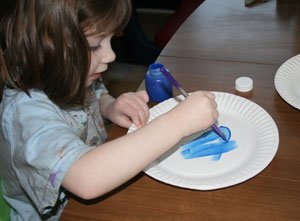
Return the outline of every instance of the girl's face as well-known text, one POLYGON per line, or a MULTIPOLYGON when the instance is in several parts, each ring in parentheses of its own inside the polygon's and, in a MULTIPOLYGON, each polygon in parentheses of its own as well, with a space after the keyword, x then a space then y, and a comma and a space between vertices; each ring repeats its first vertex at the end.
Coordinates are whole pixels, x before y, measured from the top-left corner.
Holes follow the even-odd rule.
POLYGON ((92 36, 86 37, 87 40, 90 47, 91 55, 91 61, 90 68, 88 74, 86 86, 90 86, 93 82, 95 80, 99 78, 103 72, 107 70, 108 64, 114 61, 116 57, 116 56, 111 47, 111 39, 113 35, 114 34, 110 34, 108 35, 102 35, 92 36))

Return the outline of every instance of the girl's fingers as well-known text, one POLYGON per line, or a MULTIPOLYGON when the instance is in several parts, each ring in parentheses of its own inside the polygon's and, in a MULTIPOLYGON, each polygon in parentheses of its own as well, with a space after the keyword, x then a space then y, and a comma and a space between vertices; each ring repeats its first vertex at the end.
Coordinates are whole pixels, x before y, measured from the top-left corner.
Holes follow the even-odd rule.
POLYGON ((139 112, 139 116, 141 117, 141 122, 143 126, 148 120, 149 118, 149 109, 147 103, 149 100, 149 98, 146 92, 144 91, 139 91, 141 92, 137 92, 136 101, 137 102, 139 106, 137 107, 139 112))
POLYGON ((125 128, 129 128, 131 126, 132 122, 132 120, 126 116, 121 116, 118 122, 118 125, 125 128))
POLYGON ((128 115, 132 120, 134 124, 138 127, 142 126, 143 125, 148 121, 149 115, 149 111, 148 107, 144 101, 140 98, 135 96, 133 99, 132 98, 128 104, 129 108, 128 112, 128 115))
POLYGON ((149 99, 147 93, 144 91, 138 91, 140 92, 132 93, 127 93, 123 95, 118 99, 118 103, 116 106, 116 108, 120 114, 119 119, 122 118, 126 117, 130 119, 137 127, 140 127, 147 123, 149 116, 149 109, 147 105, 147 103, 149 99))
POLYGON ((136 92, 136 95, 144 100, 145 103, 148 103, 149 101, 149 97, 146 91, 144 90, 143 90, 136 92))

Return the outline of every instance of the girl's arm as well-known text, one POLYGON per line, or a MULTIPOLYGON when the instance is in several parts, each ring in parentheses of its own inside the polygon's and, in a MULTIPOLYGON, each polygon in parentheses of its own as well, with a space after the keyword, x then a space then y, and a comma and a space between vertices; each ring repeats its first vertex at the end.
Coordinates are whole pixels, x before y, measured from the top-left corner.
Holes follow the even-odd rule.
POLYGON ((148 165, 186 136, 205 129, 214 123, 218 117, 217 106, 214 100, 214 95, 207 92, 198 92, 194 93, 170 111, 160 116, 146 125, 140 128, 132 133, 101 145, 93 149, 78 160, 69 170, 64 178, 63 185, 67 190, 80 197, 86 199, 91 199, 102 195, 119 186, 140 172, 148 165))

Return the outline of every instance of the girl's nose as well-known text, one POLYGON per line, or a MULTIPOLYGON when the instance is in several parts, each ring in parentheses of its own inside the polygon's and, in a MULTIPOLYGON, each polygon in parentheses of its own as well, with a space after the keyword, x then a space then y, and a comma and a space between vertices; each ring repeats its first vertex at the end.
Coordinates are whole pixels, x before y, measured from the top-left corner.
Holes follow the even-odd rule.
POLYGON ((103 63, 109 63, 113 62, 116 58, 116 54, 114 52, 111 47, 111 45, 107 46, 107 47, 105 51, 104 50, 103 56, 100 57, 102 58, 101 61, 103 63))

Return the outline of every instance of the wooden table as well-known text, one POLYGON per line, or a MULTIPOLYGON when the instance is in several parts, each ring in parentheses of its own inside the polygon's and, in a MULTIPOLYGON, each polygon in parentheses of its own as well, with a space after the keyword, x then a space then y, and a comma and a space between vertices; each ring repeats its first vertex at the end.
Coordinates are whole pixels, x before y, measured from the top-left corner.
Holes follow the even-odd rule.
MULTIPOLYGON (((254 90, 247 95, 239 94, 262 106, 273 118, 278 126, 280 137, 279 149, 275 157, 268 167, 255 177, 243 183, 230 187, 212 191, 199 191, 180 188, 161 183, 142 173, 116 190, 92 202, 82 202, 72 199, 66 208, 61 220, 67 221, 86 220, 168 220, 172 221, 183 220, 300 220, 300 111, 287 104, 277 93, 274 86, 274 78, 276 71, 283 62, 293 56, 300 53, 300 0, 270 0, 265 3, 258 4, 250 8, 244 7, 244 0, 206 0, 188 19, 176 33, 158 58, 159 62, 164 63, 187 91, 203 90, 220 91, 237 94, 234 88, 234 82, 237 77, 248 76, 254 80, 254 90)), ((110 140, 126 134, 127 131, 115 126, 109 135, 110 140)))

